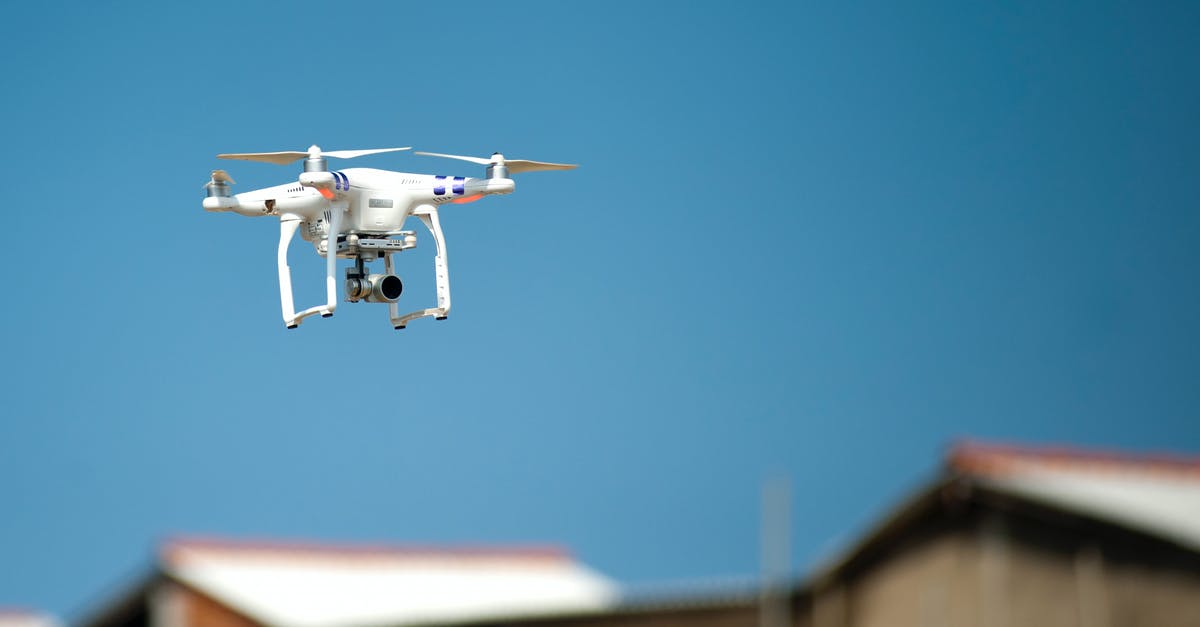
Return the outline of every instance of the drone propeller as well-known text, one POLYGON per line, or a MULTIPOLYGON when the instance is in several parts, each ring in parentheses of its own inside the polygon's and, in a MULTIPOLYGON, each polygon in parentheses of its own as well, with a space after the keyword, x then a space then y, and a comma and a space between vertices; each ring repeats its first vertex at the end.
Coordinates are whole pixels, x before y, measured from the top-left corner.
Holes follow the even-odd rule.
POLYGON ((564 164, 526 160, 507 159, 500 153, 495 153, 489 158, 484 158, 417 151, 414 154, 455 159, 492 167, 499 166, 506 167, 508 172, 512 174, 534 171, 557 170, 567 170, 579 167, 574 164, 564 164))
POLYGON ((322 151, 318 146, 312 145, 307 152, 292 151, 257 153, 229 153, 216 155, 222 159, 232 159, 263 162, 281 165, 286 165, 302 158, 317 159, 324 157, 332 157, 342 159, 348 159, 373 154, 408 150, 412 147, 358 150, 322 151))
POLYGON ((215 185, 230 185, 235 184, 235 181, 230 177, 226 171, 222 170, 212 170, 210 181, 203 186, 203 189, 207 189, 215 185))

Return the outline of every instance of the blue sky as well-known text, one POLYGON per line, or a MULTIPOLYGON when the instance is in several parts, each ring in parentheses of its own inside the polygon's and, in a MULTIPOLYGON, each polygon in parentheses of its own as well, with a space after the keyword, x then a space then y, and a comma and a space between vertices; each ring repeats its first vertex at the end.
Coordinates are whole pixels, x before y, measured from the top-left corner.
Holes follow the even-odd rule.
MULTIPOLYGON (((1044 3, 812 6, 805 3, 262 3, 29 3, 8 8, 0 29, 10 285, 0 315, 4 370, 0 382, 0 605, 31 606, 78 618, 151 563, 155 543, 174 534, 409 543, 556 543, 627 584, 756 573, 759 489, 764 478, 785 473, 794 485, 793 560, 800 573, 934 473, 947 444, 960 437, 1192 454, 1200 452, 1200 322, 1198 182, 1200 11, 1193 3, 1044 3), (581 163, 578 171, 520 175, 517 193, 443 211, 455 305, 450 320, 392 331, 382 305, 343 305, 336 316, 287 332, 279 320, 274 221, 201 211, 202 186, 212 168, 226 167, 243 191, 294 180, 297 168, 215 160, 216 153, 305 149, 312 142, 332 150, 414 145, 418 150, 581 163)), ((478 177, 472 165, 403 154, 370 156, 345 165, 478 177)), ((432 243, 426 235, 400 266, 410 306, 432 300, 432 243)), ((320 298, 322 261, 302 242, 291 255, 301 305, 320 298)))

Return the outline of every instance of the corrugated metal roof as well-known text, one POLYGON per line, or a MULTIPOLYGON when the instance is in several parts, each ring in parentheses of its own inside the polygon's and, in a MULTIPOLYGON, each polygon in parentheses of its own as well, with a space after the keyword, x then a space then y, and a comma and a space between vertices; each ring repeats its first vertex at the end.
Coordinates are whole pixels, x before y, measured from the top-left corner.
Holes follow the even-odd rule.
POLYGON ((948 459, 951 470, 970 475, 986 487, 1045 504, 1117 524, 1200 551, 1200 460, 1162 455, 1145 456, 1054 448, 1009 447, 969 444, 955 448, 948 459))
POLYGON ((342 546, 183 540, 169 543, 163 550, 164 570, 173 577, 265 624, 289 627, 326 627, 412 624, 434 622, 457 622, 526 615, 589 612, 613 607, 618 597, 614 583, 555 549, 423 548, 342 546))
POLYGON ((971 497, 973 485, 992 493, 1010 496, 1021 502, 1036 504, 1120 527, 1171 542, 1188 551, 1200 552, 1200 458, 1158 454, 1146 455, 1055 447, 1012 446, 971 442, 953 446, 946 457, 945 472, 935 480, 916 491, 852 543, 815 567, 808 583, 812 586, 832 577, 886 543, 919 518, 936 511, 955 499, 971 497))

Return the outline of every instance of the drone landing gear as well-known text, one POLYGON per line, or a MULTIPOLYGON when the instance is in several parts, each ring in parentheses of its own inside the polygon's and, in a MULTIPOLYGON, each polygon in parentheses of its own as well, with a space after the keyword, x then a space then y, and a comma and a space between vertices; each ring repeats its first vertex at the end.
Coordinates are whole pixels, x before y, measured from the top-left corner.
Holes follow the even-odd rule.
POLYGON ((393 255, 414 245, 407 236, 404 241, 382 238, 361 240, 353 234, 340 243, 337 237, 344 207, 333 206, 327 216, 329 223, 328 241, 322 242, 326 259, 326 280, 327 302, 299 312, 295 311, 290 268, 287 261, 288 247, 303 220, 299 216, 286 215, 281 218, 278 260, 282 317, 288 329, 296 329, 305 318, 318 314, 324 317, 331 317, 337 308, 336 261, 339 255, 355 259, 355 268, 347 270, 347 297, 350 302, 361 300, 388 303, 390 321, 395 329, 403 329, 413 320, 424 317, 433 317, 437 320, 446 320, 451 307, 446 243, 435 206, 425 205, 415 209, 413 213, 429 230, 433 236, 437 250, 434 262, 436 286, 437 307, 418 310, 402 315, 396 302, 404 288, 395 273, 393 255), (385 263, 385 275, 368 275, 363 262, 382 257, 385 263), (354 284, 353 294, 348 287, 354 284))
POLYGON ((287 254, 290 243, 302 220, 297 216, 285 216, 281 218, 281 227, 278 251, 278 265, 282 316, 287 328, 294 329, 307 317, 317 314, 327 318, 333 315, 337 306, 337 290, 335 277, 337 252, 336 237, 340 227, 341 216, 344 208, 335 206, 330 209, 330 225, 326 253, 326 282, 327 302, 323 305, 311 307, 297 314, 295 310, 290 269, 287 262, 287 254))
MULTIPOLYGON (((389 303, 389 318, 395 330, 404 329, 410 321, 424 317, 433 317, 437 320, 446 320, 451 306, 448 272, 447 250, 436 207, 429 205, 423 205, 414 210, 413 215, 419 218, 432 234, 436 244, 435 269, 437 307, 418 310, 401 316, 397 304, 393 302, 389 303)), ((390 254, 385 254, 385 266, 388 274, 393 274, 393 262, 390 254)))

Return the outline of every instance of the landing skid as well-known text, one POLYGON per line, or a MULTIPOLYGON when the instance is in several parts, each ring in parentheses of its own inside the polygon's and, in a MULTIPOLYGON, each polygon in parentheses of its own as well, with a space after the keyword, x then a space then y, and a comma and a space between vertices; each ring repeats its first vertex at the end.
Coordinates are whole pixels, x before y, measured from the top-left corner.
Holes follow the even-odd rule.
MULTIPOLYGON (((329 212, 329 236, 318 244, 318 252, 326 258, 326 303, 308 308, 298 313, 295 309, 290 268, 287 262, 287 255, 290 243, 302 222, 298 216, 282 216, 280 223, 280 237, 277 260, 278 264, 282 315, 287 329, 297 328, 303 320, 313 315, 331 317, 337 308, 336 262, 338 258, 355 259, 360 270, 364 262, 383 258, 387 275, 395 275, 393 256, 415 246, 415 234, 411 231, 399 231, 400 239, 363 237, 353 234, 338 239, 342 215, 346 208, 344 203, 333 205, 329 212)), ((439 222, 436 206, 422 205, 412 212, 426 226, 433 236, 437 250, 434 261, 437 307, 422 309, 401 315, 397 302, 388 302, 389 319, 395 329, 404 329, 411 320, 427 317, 443 320, 447 318, 451 303, 449 286, 446 241, 439 222)), ((349 303, 360 300, 348 298, 349 303)))

